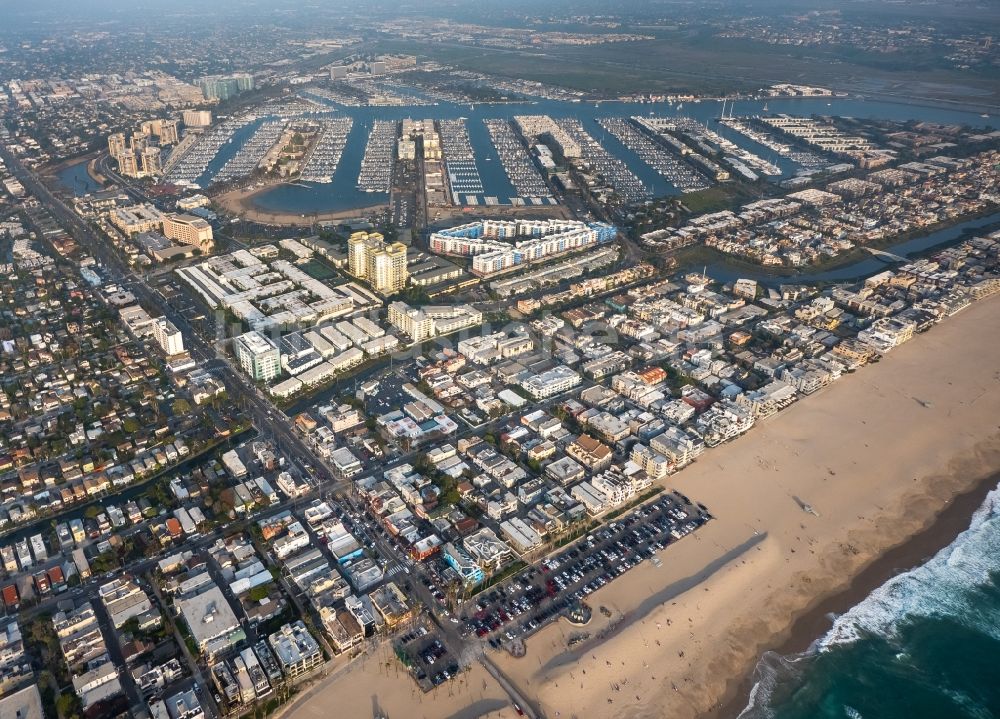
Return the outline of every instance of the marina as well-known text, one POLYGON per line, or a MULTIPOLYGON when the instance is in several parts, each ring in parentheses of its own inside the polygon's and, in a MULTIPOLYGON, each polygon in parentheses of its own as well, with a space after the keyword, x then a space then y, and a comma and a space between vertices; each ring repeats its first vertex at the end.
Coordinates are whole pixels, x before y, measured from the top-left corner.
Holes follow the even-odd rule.
POLYGON ((232 143, 238 132, 257 120, 253 115, 229 119, 204 134, 176 164, 167 177, 171 183, 201 185, 209 166, 227 144, 232 143))
POLYGON ((725 181, 730 179, 729 172, 707 156, 713 154, 713 149, 698 137, 698 123, 682 117, 674 118, 654 117, 633 117, 642 126, 667 145, 675 152, 683 157, 690 163, 696 165, 701 173, 716 181, 725 181), (680 138, 687 137, 687 142, 680 138))
POLYGON ((228 182, 242 178, 251 174, 259 165, 265 155, 281 137, 287 123, 280 120, 269 120, 260 125, 252 136, 222 168, 213 178, 211 182, 228 182))
POLYGON ((704 190, 711 185, 701 175, 683 161, 650 138, 632 122, 622 118, 602 118, 598 121, 602 128, 614 136, 628 148, 634 152, 648 165, 668 180, 675 187, 684 193, 704 190))
POLYGON ((492 142, 500 158, 505 172, 518 195, 529 198, 550 196, 550 190, 524 144, 509 121, 501 119, 485 119, 484 123, 489 133, 492 142))
POLYGON ((319 99, 331 103, 335 103, 347 107, 361 107, 363 104, 359 98, 352 94, 344 92, 338 89, 310 86, 301 93, 307 99, 319 99))
POLYGON ((376 120, 369 135, 357 182, 358 188, 366 192, 375 193, 389 193, 395 157, 397 129, 398 123, 394 120, 376 120))
POLYGON ((299 179, 306 182, 331 183, 338 167, 351 130, 353 126, 353 120, 348 117, 335 118, 320 120, 319 135, 302 169, 299 179))
POLYGON ((463 204, 463 198, 476 198, 484 192, 483 184, 477 166, 465 119, 460 118, 452 120, 440 120, 438 124, 440 132, 442 153, 444 158, 450 189, 454 204, 463 204))
POLYGON ((770 133, 753 127, 751 118, 731 117, 724 117, 719 120, 720 124, 736 132, 761 146, 769 149, 794 162, 803 169, 810 170, 819 168, 830 163, 827 159, 816 153, 798 149, 778 139, 770 133))
POLYGON ((677 118, 675 125, 678 131, 683 135, 701 151, 710 155, 717 153, 727 156, 735 156, 742 164, 769 176, 781 176, 781 170, 778 166, 739 146, 733 142, 713 131, 706 125, 690 118, 677 118))
POLYGON ((582 157, 604 181, 608 183, 617 195, 626 203, 638 202, 648 198, 651 194, 644 183, 629 168, 624 162, 609 152, 586 131, 578 119, 563 118, 555 121, 558 127, 570 137, 579 146, 582 157))
MULTIPOLYGON (((600 137, 605 150, 624 164, 654 196, 670 195, 682 190, 599 124, 599 120, 611 117, 631 117, 645 124, 654 115, 665 123, 681 113, 704 124, 719 119, 719 107, 713 103, 677 105, 664 102, 650 103, 604 102, 600 106, 551 100, 521 103, 462 105, 444 102, 434 107, 432 117, 438 120, 465 118, 485 196, 510 197, 512 204, 520 204, 522 193, 514 189, 497 149, 493 144, 486 120, 511 122, 516 117, 539 117, 548 115, 553 128, 557 119, 574 119, 594 136, 600 137)), ((367 138, 374 123, 383 122, 394 128, 395 122, 413 114, 413 107, 343 107, 336 109, 355 120, 333 183, 282 184, 253 197, 253 205, 269 212, 289 211, 300 214, 368 207, 376 200, 360 181, 362 157, 367 151, 367 138)), ((764 101, 739 101, 736 114, 719 122, 720 128, 734 143, 764 157, 768 149, 776 153, 775 163, 789 176, 830 165, 833 160, 778 140, 753 120, 762 113, 807 116, 818 113, 896 120, 911 118, 914 107, 896 103, 844 98, 829 100, 771 98, 768 112, 763 111, 764 101)), ((228 120, 202 137, 168 177, 182 179, 178 168, 194 168, 182 173, 196 181, 206 172, 222 166, 252 133, 256 123, 264 121, 255 115, 228 120), (209 138, 223 132, 221 142, 209 138)), ((936 108, 921 108, 920 119, 930 122, 965 124, 979 128, 989 123, 974 113, 936 108)), ((660 139, 654 129, 646 136, 670 155, 668 144, 672 140, 690 151, 690 147, 667 133, 660 139)), ((384 159, 383 193, 387 193, 392 160, 384 159)), ((310 87, 308 94, 332 108, 334 103, 310 87)), ((693 172, 696 166, 682 161, 677 153, 675 160, 693 172)), ((367 162, 366 178, 372 177, 371 162, 367 162)), ((386 158, 392 158, 392 147, 385 146, 386 158)), ((523 133, 531 143, 531 133, 523 133)))

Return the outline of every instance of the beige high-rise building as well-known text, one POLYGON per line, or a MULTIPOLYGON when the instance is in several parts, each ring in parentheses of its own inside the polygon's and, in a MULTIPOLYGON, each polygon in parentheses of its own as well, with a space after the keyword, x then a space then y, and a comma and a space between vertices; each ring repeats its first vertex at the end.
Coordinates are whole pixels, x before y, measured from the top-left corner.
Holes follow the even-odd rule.
POLYGON ((146 148, 141 152, 142 169, 142 173, 147 176, 153 176, 161 174, 161 153, 159 147, 151 146, 146 148))
POLYGON ((109 153, 111 157, 117 159, 126 149, 126 141, 124 133, 118 133, 109 134, 108 143, 109 153))
POLYGON ((202 218, 184 214, 165 214, 163 218, 163 235, 168 238, 176 240, 181 243, 205 249, 210 249, 213 243, 213 231, 211 225, 202 218))
POLYGON ((384 246, 384 237, 379 233, 362 232, 354 232, 348 239, 348 269, 350 274, 361 279, 367 279, 368 255, 370 251, 378 249, 384 246))
POLYGON ((401 290, 405 287, 407 280, 407 249, 405 245, 398 243, 387 244, 383 236, 379 233, 356 232, 351 235, 348 241, 348 271, 355 277, 366 280, 377 291, 388 294, 401 290))
POLYGON ((160 120, 159 132, 157 134, 160 145, 170 145, 177 144, 179 140, 179 120, 160 120))
POLYGON ((141 131, 133 133, 131 140, 131 149, 137 153, 141 153, 148 145, 149 139, 146 134, 141 131))
POLYGON ((367 280, 376 291, 385 294, 391 294, 405 288, 407 280, 407 247, 401 243, 396 242, 368 253, 367 280))
POLYGON ((139 160, 134 150, 128 149, 121 152, 116 158, 118 162, 120 173, 128 177, 137 177, 139 174, 139 160))

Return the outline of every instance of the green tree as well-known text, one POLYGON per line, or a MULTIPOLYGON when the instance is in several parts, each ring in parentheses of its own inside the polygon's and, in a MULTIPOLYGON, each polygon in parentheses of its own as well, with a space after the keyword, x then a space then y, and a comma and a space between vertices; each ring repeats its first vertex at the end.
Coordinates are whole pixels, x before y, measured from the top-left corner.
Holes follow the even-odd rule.
POLYGON ((259 602, 267 598, 269 594, 269 586, 267 584, 254 587, 248 592, 248 598, 252 601, 259 602))
POLYGON ((65 719, 72 717, 76 717, 80 716, 80 711, 81 707, 78 697, 73 693, 68 692, 60 694, 56 700, 56 706, 59 716, 65 719))

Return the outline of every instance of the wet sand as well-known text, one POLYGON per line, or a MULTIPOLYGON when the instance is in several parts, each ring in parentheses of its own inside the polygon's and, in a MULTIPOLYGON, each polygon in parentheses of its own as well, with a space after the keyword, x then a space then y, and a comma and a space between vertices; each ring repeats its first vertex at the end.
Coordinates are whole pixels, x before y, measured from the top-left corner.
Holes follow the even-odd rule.
MULTIPOLYGON (((831 629, 831 616, 842 614, 861 602, 873 591, 895 576, 922 565, 942 549, 950 545, 969 525, 971 517, 982 505, 988 494, 1000 484, 1000 474, 989 474, 983 476, 973 489, 957 496, 951 500, 930 525, 901 544, 886 552, 857 575, 846 589, 824 599, 794 621, 787 640, 773 650, 781 656, 803 652, 831 629)), ((754 680, 749 674, 719 710, 706 715, 712 719, 726 719, 737 716, 747 705, 754 680)))

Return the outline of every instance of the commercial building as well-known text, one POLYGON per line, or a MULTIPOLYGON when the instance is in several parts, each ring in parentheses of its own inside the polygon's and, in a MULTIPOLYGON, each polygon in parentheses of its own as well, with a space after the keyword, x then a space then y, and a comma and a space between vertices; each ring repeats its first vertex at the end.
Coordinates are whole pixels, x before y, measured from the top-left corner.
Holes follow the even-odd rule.
POLYGON ((206 220, 192 215, 182 214, 164 214, 163 219, 162 232, 167 238, 175 240, 181 243, 201 248, 211 248, 213 241, 213 231, 211 226, 206 220))
POLYGON ((234 340, 234 351, 237 359, 243 369, 252 379, 269 382, 281 374, 281 359, 280 352, 275 344, 264 335, 256 331, 252 331, 242 335, 234 340))

